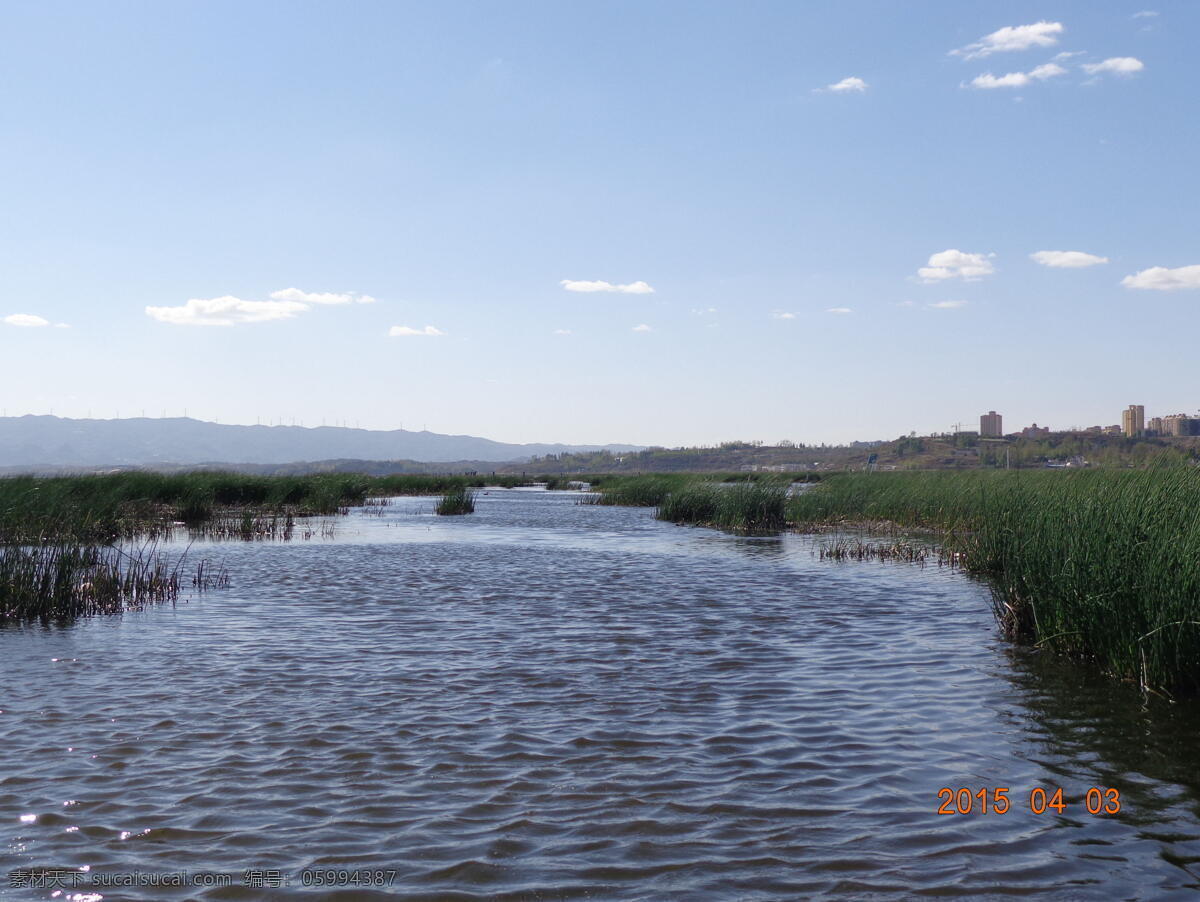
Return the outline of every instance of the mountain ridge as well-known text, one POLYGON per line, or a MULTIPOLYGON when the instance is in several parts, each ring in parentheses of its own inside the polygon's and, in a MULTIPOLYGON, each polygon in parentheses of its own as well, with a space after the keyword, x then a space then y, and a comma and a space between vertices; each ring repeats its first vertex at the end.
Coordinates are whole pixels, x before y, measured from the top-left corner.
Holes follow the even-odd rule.
POLYGON ((0 417, 0 467, 70 467, 179 465, 233 462, 248 464, 281 464, 336 459, 403 460, 433 463, 470 460, 497 463, 516 463, 534 456, 603 450, 619 453, 640 450, 643 446, 620 444, 596 445, 557 443, 506 443, 468 435, 446 435, 426 431, 374 430, 336 426, 251 426, 213 423, 186 417, 160 418, 76 419, 45 415, 26 415, 18 417, 0 417))

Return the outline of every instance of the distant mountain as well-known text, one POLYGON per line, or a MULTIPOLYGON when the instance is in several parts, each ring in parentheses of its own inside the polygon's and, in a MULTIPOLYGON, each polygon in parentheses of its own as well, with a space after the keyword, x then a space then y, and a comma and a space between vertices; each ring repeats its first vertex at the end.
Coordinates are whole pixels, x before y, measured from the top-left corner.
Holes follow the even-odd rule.
POLYGON ((640 450, 636 445, 507 444, 478 437, 398 430, 382 431, 336 427, 261 426, 224 425, 187 418, 136 418, 113 420, 74 419, 28 415, 0 418, 0 467, 94 467, 98 466, 220 463, 270 464, 352 458, 374 460, 515 462, 549 454, 603 450, 619 453, 640 450))

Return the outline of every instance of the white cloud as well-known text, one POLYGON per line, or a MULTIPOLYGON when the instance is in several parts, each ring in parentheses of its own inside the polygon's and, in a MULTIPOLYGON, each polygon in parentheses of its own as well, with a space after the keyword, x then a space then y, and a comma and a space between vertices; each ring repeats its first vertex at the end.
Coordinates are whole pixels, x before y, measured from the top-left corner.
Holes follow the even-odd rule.
POLYGON ((1175 268, 1153 267, 1125 277, 1120 284, 1129 288, 1159 290, 1200 289, 1200 264, 1175 268))
POLYGON ((691 314, 697 316, 702 316, 700 317, 716 314, 718 309, 714 306, 710 306, 706 308, 695 308, 691 309, 691 314))
POLYGON ((50 325, 49 321, 39 316, 30 314, 13 314, 4 317, 3 320, 6 324, 19 327, 45 327, 50 325))
POLYGON ((346 293, 309 293, 293 287, 270 293, 270 297, 275 300, 300 302, 306 304, 329 305, 341 305, 354 303, 365 304, 374 303, 376 299, 368 295, 360 295, 354 292, 346 293))
POLYGON ((1159 12, 1151 10, 1142 10, 1132 15, 1132 19, 1158 17, 1159 12))
POLYGON ((416 329, 406 326, 399 326, 397 325, 390 328, 388 333, 389 337, 426 336, 436 337, 445 335, 446 333, 431 325, 427 325, 424 329, 416 329))
POLYGON ((927 306, 934 309, 957 309, 966 306, 968 302, 964 300, 946 300, 928 304, 927 306))
POLYGON ((568 291, 589 293, 594 292, 611 292, 631 294, 645 294, 654 293, 654 289, 644 281, 638 281, 627 284, 616 284, 604 281, 570 280, 564 279, 560 283, 563 288, 568 291))
POLYGON ((555 329, 552 334, 559 335, 572 335, 572 330, 568 329, 555 329))
POLYGON ((1008 52, 1025 50, 1034 47, 1046 47, 1055 45, 1064 29, 1062 23, 1041 21, 1028 25, 1004 27, 963 48, 949 52, 950 54, 968 59, 982 58, 998 52, 1008 52))
POLYGON ((632 331, 642 333, 650 332, 654 330, 648 325, 643 323, 632 327, 632 331))
POLYGON ((1054 63, 1046 63, 1035 68, 1027 73, 1017 72, 1009 73, 998 77, 990 73, 980 74, 969 83, 971 87, 982 89, 991 89, 1005 87, 1025 87, 1037 81, 1043 81, 1049 78, 1065 74, 1068 70, 1054 63))
POLYGON ((827 312, 834 314, 849 314, 853 312, 851 308, 845 307, 835 307, 831 308, 827 308, 827 312))
POLYGON ((994 268, 987 255, 980 253, 965 253, 953 248, 931 255, 927 265, 918 270, 918 276, 924 281, 929 283, 958 278, 968 281, 973 281, 994 273, 994 268))
POLYGON ((176 325, 230 326, 244 323, 263 322, 291 318, 310 309, 312 305, 338 305, 354 303, 373 303, 375 299, 367 295, 304 292, 296 288, 288 288, 270 293, 270 301, 248 301, 229 295, 210 299, 190 299, 182 306, 146 306, 145 311, 148 316, 159 321, 176 325))
POLYGON ((1077 56, 1084 55, 1087 51, 1064 51, 1057 54, 1053 57, 1053 61, 1065 61, 1077 56))
POLYGON ((238 324, 270 321, 290 318, 309 309, 306 304, 293 301, 246 301, 233 296, 223 296, 211 299, 190 299, 182 307, 148 306, 144 309, 148 316, 159 321, 175 325, 229 326, 238 324))
POLYGON ((775 311, 771 313, 772 318, 784 320, 791 320, 797 317, 797 313, 782 311, 775 311))
POLYGON ((1109 73, 1124 76, 1129 76, 1144 69, 1144 64, 1138 59, 1131 57, 1112 57, 1100 63, 1086 64, 1082 65, 1083 70, 1090 75, 1109 73))
POLYGON ((865 92, 869 87, 868 83, 858 77, 851 76, 843 79, 841 81, 828 85, 823 89, 817 89, 835 93, 850 93, 854 92, 861 93, 865 92))
POLYGON ((1040 251, 1030 254, 1031 259, 1042 265, 1055 268, 1082 268, 1110 262, 1108 258, 1077 251, 1040 251))

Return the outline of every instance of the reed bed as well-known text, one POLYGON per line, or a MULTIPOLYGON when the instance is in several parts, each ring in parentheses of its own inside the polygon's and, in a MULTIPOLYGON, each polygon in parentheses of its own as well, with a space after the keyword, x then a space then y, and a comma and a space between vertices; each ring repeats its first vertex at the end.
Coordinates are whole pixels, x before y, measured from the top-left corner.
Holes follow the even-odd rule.
POLYGON ((1200 471, 1190 467, 1143 470, 1056 472, 1034 471, 936 472, 841 475, 788 501, 789 517, 801 524, 879 520, 936 530, 947 556, 966 569, 992 578, 997 619, 1008 636, 1099 664, 1104 669, 1169 695, 1200 695, 1200 471))
POLYGON ((307 540, 317 537, 324 538, 333 538, 335 534, 335 521, 327 519, 317 520, 311 517, 298 518, 289 512, 264 514, 251 510, 223 512, 211 519, 186 528, 190 537, 214 540, 271 541, 289 541, 297 537, 307 540))
POLYGON ((442 495, 435 509, 438 515, 461 515, 474 513, 475 507, 476 493, 465 486, 459 486, 450 489, 442 495))
POLYGON ((939 563, 947 562, 934 549, 909 542, 899 541, 867 541, 857 538, 853 539, 842 537, 822 542, 816 548, 820 560, 851 561, 898 561, 923 564, 931 554, 936 555, 939 563))
POLYGON ((690 483, 677 490, 667 493, 658 506, 657 519, 683 524, 708 526, 742 534, 768 534, 781 532, 786 525, 787 484, 779 482, 745 483, 728 485, 708 482, 690 483))
MULTIPOLYGON (((173 565, 151 545, 138 548, 106 547, 56 543, 30 547, 0 547, 0 624, 35 620, 48 621, 67 621, 87 614, 119 612, 177 600, 185 577, 183 569, 186 554, 179 556, 173 565)), ((189 578, 193 590, 202 591, 228 585, 228 574, 202 560, 189 578)))
POLYGON ((604 477, 593 482, 592 486, 596 491, 584 497, 579 503, 603 505, 656 507, 662 504, 669 494, 680 491, 707 478, 689 473, 671 473, 630 476, 604 477))
POLYGON ((427 495, 493 483, 508 487, 529 483, 524 477, 398 475, 377 477, 354 474, 319 474, 304 476, 263 476, 211 471, 170 474, 135 471, 104 475, 44 478, 32 477, 0 478, 0 544, 35 544, 46 539, 106 543, 121 538, 160 534, 181 522, 192 529, 250 511, 257 517, 306 517, 345 513, 351 507, 395 495, 427 495))

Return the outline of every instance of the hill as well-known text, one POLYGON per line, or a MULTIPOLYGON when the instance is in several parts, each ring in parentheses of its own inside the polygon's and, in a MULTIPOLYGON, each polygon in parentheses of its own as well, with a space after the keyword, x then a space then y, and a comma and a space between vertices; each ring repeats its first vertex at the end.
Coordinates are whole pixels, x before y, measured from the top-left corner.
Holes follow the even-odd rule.
POLYGON ((29 415, 0 418, 0 467, 62 467, 145 466, 231 462, 265 464, 342 459, 379 460, 514 462, 546 455, 608 451, 616 454, 639 450, 634 445, 509 444, 466 435, 446 435, 423 431, 354 429, 343 427, 259 426, 224 425, 187 418, 76 419, 29 415))

